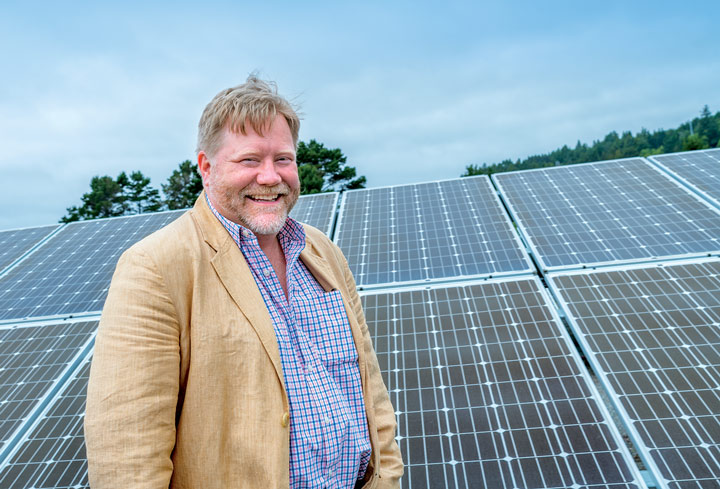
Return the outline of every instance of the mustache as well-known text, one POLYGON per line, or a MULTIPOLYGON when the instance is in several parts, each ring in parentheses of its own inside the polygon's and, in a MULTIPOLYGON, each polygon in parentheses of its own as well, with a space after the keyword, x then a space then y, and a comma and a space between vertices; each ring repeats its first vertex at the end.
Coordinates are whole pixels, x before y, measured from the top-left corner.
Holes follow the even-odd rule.
POLYGON ((243 189, 243 190, 239 196, 243 197, 251 195, 257 196, 282 195, 287 195, 291 193, 288 185, 284 183, 280 183, 271 187, 265 186, 255 186, 248 188, 243 189))

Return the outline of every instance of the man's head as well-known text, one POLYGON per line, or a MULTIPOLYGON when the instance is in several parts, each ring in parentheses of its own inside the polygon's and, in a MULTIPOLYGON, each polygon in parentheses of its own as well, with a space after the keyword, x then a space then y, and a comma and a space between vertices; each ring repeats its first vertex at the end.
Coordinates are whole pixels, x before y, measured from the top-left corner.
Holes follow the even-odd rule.
POLYGON ((266 82, 251 74, 244 84, 223 90, 214 97, 205 108, 201 116, 198 126, 197 154, 202 151, 211 156, 215 154, 222 142, 223 129, 228 128, 233 132, 245 135, 248 127, 253 129, 256 133, 263 135, 265 128, 279 115, 285 118, 291 132, 294 144, 297 145, 300 124, 299 117, 290 103, 278 94, 276 85, 271 82, 266 82))
POLYGON ((275 235, 282 227, 299 194, 299 181, 295 156, 299 127, 299 118, 288 101, 278 95, 275 87, 251 75, 245 84, 220 92, 206 107, 199 122, 198 143, 198 164, 205 190, 214 206, 225 217, 248 228, 257 235, 275 235))

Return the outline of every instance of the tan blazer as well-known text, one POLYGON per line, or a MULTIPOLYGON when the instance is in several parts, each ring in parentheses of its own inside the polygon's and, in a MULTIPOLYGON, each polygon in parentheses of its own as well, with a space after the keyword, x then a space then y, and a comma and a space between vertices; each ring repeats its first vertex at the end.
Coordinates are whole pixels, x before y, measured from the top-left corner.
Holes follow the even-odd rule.
MULTIPOLYGON (((256 488, 260 489, 285 488, 289 486, 289 411, 280 358, 272 321, 246 262, 237 245, 209 209, 202 194, 192 209, 169 225, 125 251, 117 266, 98 330, 88 389, 85 429, 90 482, 93 488, 256 488)), ((341 290, 358 355, 372 451, 365 488, 397 488, 404 467, 395 437, 395 416, 380 371, 350 270, 340 250, 319 230, 305 225, 307 241, 300 258, 326 291, 341 290)))

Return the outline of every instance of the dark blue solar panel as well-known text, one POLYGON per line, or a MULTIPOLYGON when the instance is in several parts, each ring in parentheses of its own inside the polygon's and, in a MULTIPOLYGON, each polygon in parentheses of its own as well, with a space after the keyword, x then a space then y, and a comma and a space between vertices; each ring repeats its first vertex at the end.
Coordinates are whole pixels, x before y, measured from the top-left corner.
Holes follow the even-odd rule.
POLYGON ((661 487, 677 489, 700 489, 719 487, 720 475, 720 259, 661 265, 638 266, 549 276, 550 282, 564 306, 571 324, 593 367, 617 403, 618 409, 647 465, 652 468, 661 487))
POLYGON ((16 230, 0 231, 0 273, 9 265, 19 258, 48 235, 59 227, 59 225, 52 225, 48 226, 20 229, 16 230))
POLYGON ((492 175, 543 269, 548 270, 610 263, 655 260, 664 258, 698 256, 720 252, 720 212, 702 201, 644 160, 637 158, 492 175))
POLYGON ((484 176, 428 183, 345 192, 334 239, 343 251, 359 286, 368 286, 516 273, 530 273, 533 268, 488 178, 484 176))
POLYGON ((22 424, 27 422, 30 416, 50 392, 56 387, 64 372, 77 358, 87 346, 97 327, 97 321, 90 322, 62 323, 39 326, 17 326, 0 329, 0 453, 22 424))
POLYGON ((325 193, 300 196, 295 206, 289 215, 297 221, 311 225, 319 229, 329 236, 332 228, 339 194, 336 191, 331 193, 325 193))
POLYGON ((89 488, 83 427, 87 385, 90 367, 89 357, 75 373, 61 393, 52 402, 31 429, 22 439, 5 464, 0 466, 0 487, 6 488, 41 489, 72 489, 89 488))
POLYGON ((650 158, 663 168, 720 207, 720 149, 710 149, 706 150, 654 156, 650 158))
POLYGON ((362 299, 370 333, 374 340, 380 367, 398 417, 398 439, 406 466, 403 488, 570 488, 616 489, 644 487, 635 467, 593 386, 572 343, 552 309, 537 279, 507 280, 470 285, 364 293, 362 299))
POLYGON ((10 319, 73 314, 101 310, 105 300, 115 266, 122 252, 136 242, 179 217, 185 211, 175 211, 72 223, 66 226, 0 279, 0 319, 10 319))

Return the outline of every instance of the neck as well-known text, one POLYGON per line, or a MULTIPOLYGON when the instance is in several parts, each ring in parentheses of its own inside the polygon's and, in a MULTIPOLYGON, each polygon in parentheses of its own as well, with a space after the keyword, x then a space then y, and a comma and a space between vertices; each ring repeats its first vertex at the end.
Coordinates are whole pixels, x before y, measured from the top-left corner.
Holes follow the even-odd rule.
POLYGON ((274 269, 286 297, 288 299, 288 293, 286 275, 286 262, 284 252, 279 242, 277 235, 264 235, 256 234, 259 246, 267 257, 274 269))
POLYGON ((277 234, 269 235, 264 235, 255 233, 260 248, 265 252, 266 256, 270 250, 276 249, 282 252, 277 234))

